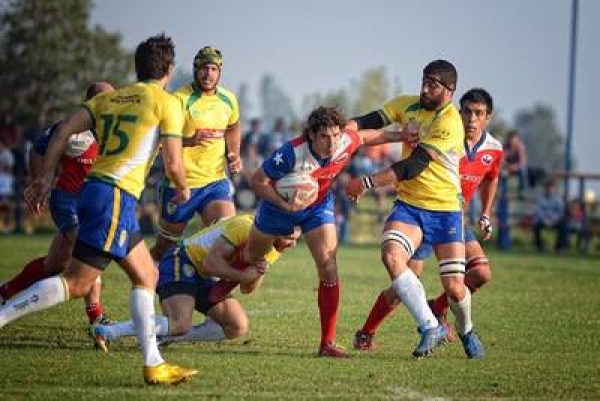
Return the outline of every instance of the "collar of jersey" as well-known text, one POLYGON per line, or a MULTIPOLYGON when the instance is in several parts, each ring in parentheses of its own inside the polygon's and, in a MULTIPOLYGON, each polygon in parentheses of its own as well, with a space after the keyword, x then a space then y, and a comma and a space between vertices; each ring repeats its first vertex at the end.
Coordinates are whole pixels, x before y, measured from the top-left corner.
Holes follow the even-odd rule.
POLYGON ((479 149, 485 141, 487 133, 486 131, 483 131, 481 136, 479 140, 473 147, 469 152, 469 150, 466 137, 465 135, 464 145, 465 151, 467 155, 469 161, 473 161, 479 149))

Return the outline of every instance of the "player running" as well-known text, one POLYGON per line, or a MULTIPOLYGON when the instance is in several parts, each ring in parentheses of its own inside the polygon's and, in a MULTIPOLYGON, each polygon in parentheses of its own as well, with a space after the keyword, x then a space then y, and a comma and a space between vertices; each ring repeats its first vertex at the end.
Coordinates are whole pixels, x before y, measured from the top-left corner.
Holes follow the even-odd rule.
MULTIPOLYGON (((247 241, 254 219, 252 215, 240 215, 221 220, 215 224, 201 230, 170 249, 159 264, 159 279, 157 289, 164 314, 155 316, 156 332, 163 343, 191 341, 215 341, 238 338, 246 334, 249 326, 248 318, 240 303, 228 293, 238 283, 243 294, 248 294, 256 290, 260 285, 268 268, 278 260, 282 252, 294 246, 299 235, 299 230, 288 236, 277 238, 262 260, 252 265, 247 264, 247 241), (208 317, 203 324, 192 326, 193 311, 197 311, 208 317)), ((100 347, 107 351, 107 344, 122 336, 133 336, 135 333, 132 320, 108 325, 99 324, 94 326, 93 334, 100 347)))
MULTIPOLYGON (((460 100, 460 111, 466 135, 465 146, 466 155, 461 158, 459 168, 462 192, 467 206, 479 187, 481 201, 481 213, 478 223, 484 242, 491 237, 492 231, 491 215, 493 202, 497 189, 503 155, 502 144, 486 130, 493 111, 493 99, 487 91, 481 88, 473 88, 465 93, 460 100)), ((354 348, 360 350, 373 350, 376 346, 374 339, 376 332, 385 318, 394 311, 401 301, 392 287, 381 292, 362 328, 355 333, 354 348)), ((491 270, 489 261, 471 227, 466 224, 465 229, 466 264, 465 284, 472 294, 476 292, 491 279, 491 270)), ((434 314, 446 328, 448 341, 455 341, 455 336, 447 322, 448 298, 445 291, 434 300, 430 300, 429 304, 434 314)), ((424 260, 433 255, 433 250, 430 244, 422 243, 409 262, 409 266, 419 277, 422 271, 424 260)))
POLYGON ((54 173, 69 137, 78 132, 93 128, 97 130, 99 137, 98 155, 79 195, 78 212, 80 227, 71 262, 62 274, 39 281, 12 298, 0 310, 0 327, 24 315, 46 309, 74 298, 84 296, 109 264, 114 261, 122 267, 132 283, 130 308, 144 360, 143 376, 146 384, 177 384, 192 377, 198 371, 167 364, 158 351, 154 329, 154 295, 158 274, 142 236, 136 214, 137 203, 144 186, 146 177, 160 146, 166 175, 175 183, 176 193, 175 203, 187 201, 190 195, 183 170, 181 134, 183 126, 182 110, 177 100, 164 90, 173 73, 175 54, 173 41, 163 34, 149 38, 138 45, 135 54, 135 65, 138 82, 123 87, 113 92, 98 95, 74 111, 60 127, 50 142, 44 164, 44 175, 32 184, 32 202, 39 210, 52 185, 54 173))
POLYGON ((258 261, 271 246, 277 237, 291 234, 296 226, 300 227, 316 265, 319 279, 318 292, 318 304, 321 327, 321 337, 318 355, 325 357, 347 358, 349 354, 335 345, 336 327, 340 296, 340 287, 336 257, 337 247, 334 207, 334 196, 330 189, 333 180, 341 173, 362 144, 370 146, 389 142, 412 141, 416 140, 416 134, 404 132, 387 132, 380 130, 343 131, 346 124, 344 116, 338 109, 330 107, 318 107, 309 114, 305 134, 288 142, 274 152, 252 176, 251 187, 262 200, 258 207, 253 228, 249 238, 250 261, 258 261), (303 202, 297 197, 286 202, 274 189, 273 182, 291 172, 301 172, 310 174, 318 182, 319 188, 316 199, 310 199, 303 202))
MULTIPOLYGON (((71 254, 75 244, 79 223, 77 215, 77 197, 83 185, 84 180, 91 168, 97 153, 96 132, 92 129, 77 134, 69 137, 65 151, 60 160, 60 165, 57 172, 56 183, 50 195, 49 208, 52 219, 57 229, 46 256, 36 258, 28 262, 19 273, 0 286, 0 305, 4 302, 39 280, 61 273, 71 260, 71 254)), ((30 161, 31 181, 35 181, 39 177, 43 175, 43 161, 49 142, 57 131, 60 122, 45 129, 37 138, 30 154, 30 161)), ((99 277, 92 287, 90 292, 84 296, 87 314, 90 324, 106 320, 100 298, 101 290, 101 281, 99 277)), ((89 100, 99 93, 114 91, 112 85, 102 82, 96 82, 87 88, 85 100, 89 100)), ((28 190, 25 190, 25 201, 32 212, 35 206, 31 202, 28 190)))

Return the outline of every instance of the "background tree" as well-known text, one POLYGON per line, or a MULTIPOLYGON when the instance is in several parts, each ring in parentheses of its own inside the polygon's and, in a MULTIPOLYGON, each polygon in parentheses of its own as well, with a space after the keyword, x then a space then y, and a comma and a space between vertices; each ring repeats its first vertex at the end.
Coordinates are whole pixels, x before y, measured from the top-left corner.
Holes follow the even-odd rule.
POLYGON ((296 117, 291 99, 277 83, 275 78, 272 74, 268 73, 261 78, 259 94, 262 107, 262 123, 263 127, 272 127, 277 118, 283 118, 288 124, 296 119, 296 117))
POLYGON ((564 167, 564 149, 563 136, 556 121, 556 116, 554 110, 548 106, 539 104, 530 109, 525 109, 518 112, 515 119, 515 127, 523 136, 526 146, 528 154, 528 164, 534 167, 538 167, 548 171, 562 170, 564 167))
POLYGON ((352 114, 363 114, 375 110, 380 109, 387 100, 399 93, 399 88, 395 87, 388 77, 384 66, 381 66, 366 70, 360 80, 351 84, 353 88, 352 93, 356 93, 357 97, 351 110, 352 114))
POLYGON ((121 34, 109 33, 99 26, 89 27, 89 18, 92 5, 91 0, 8 0, 0 10, 0 101, 0 114, 11 110, 23 125, 35 125, 39 119, 53 121, 74 105, 81 102, 85 89, 91 81, 106 80, 118 86, 132 79, 133 65, 133 55, 121 47, 121 34))

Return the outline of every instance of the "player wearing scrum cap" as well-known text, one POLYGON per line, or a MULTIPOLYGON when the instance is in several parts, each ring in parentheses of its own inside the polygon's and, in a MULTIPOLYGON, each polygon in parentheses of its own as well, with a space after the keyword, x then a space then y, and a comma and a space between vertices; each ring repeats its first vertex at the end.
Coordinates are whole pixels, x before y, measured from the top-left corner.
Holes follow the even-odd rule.
POLYGON ((160 199, 161 208, 158 234, 155 246, 150 250, 154 259, 158 264, 169 247, 178 241, 183 233, 188 221, 198 213, 205 225, 209 225, 222 218, 234 216, 233 187, 227 176, 227 170, 232 173, 238 173, 242 167, 240 156, 241 129, 238 102, 234 93, 218 85, 222 73, 223 61, 221 52, 215 48, 207 46, 199 50, 193 60, 193 68, 194 80, 175 91, 174 96, 180 100, 185 114, 183 159, 185 164, 186 180, 192 191, 191 200, 179 205, 170 202, 174 191, 173 184, 167 180, 161 184, 160 199))

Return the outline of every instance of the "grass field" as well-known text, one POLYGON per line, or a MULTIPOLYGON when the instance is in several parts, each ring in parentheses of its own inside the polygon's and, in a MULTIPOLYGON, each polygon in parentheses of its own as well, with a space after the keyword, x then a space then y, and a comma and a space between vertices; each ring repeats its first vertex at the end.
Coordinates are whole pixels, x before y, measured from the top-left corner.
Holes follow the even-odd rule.
MULTIPOLYGON (((169 362, 198 367, 201 372, 193 381, 177 387, 165 388, 145 387, 141 373, 141 355, 133 338, 115 344, 110 354, 96 353, 88 336, 82 301, 77 300, 48 311, 26 317, 0 329, 0 400, 40 399, 44 400, 211 399, 374 399, 424 400, 505 399, 600 399, 600 290, 600 264, 597 257, 541 255, 526 252, 506 254, 490 251, 494 272, 493 283, 474 297, 474 317, 476 326, 487 348, 488 358, 484 361, 468 361, 459 344, 449 344, 424 361, 414 361, 410 355, 417 341, 414 324, 404 309, 400 309, 382 328, 378 336, 380 348, 371 354, 351 351, 355 358, 349 361, 320 359, 315 356, 318 343, 318 318, 316 302, 316 273, 305 245, 301 244, 268 273, 263 289, 251 296, 239 296, 251 319, 251 331, 245 340, 208 344, 191 344, 171 346, 162 352, 169 362)), ((342 281, 342 307, 339 318, 338 343, 350 349, 352 335, 365 318, 377 294, 388 283, 375 246, 342 247, 339 254, 342 281)), ((31 257, 45 252, 49 236, 3 237, 0 241, 0 281, 12 275, 31 257)), ((128 319, 128 280, 116 266, 111 266, 105 275, 104 303, 112 318, 128 319)), ((437 293, 440 288, 435 266, 430 264, 423 279, 429 294, 437 293)))

